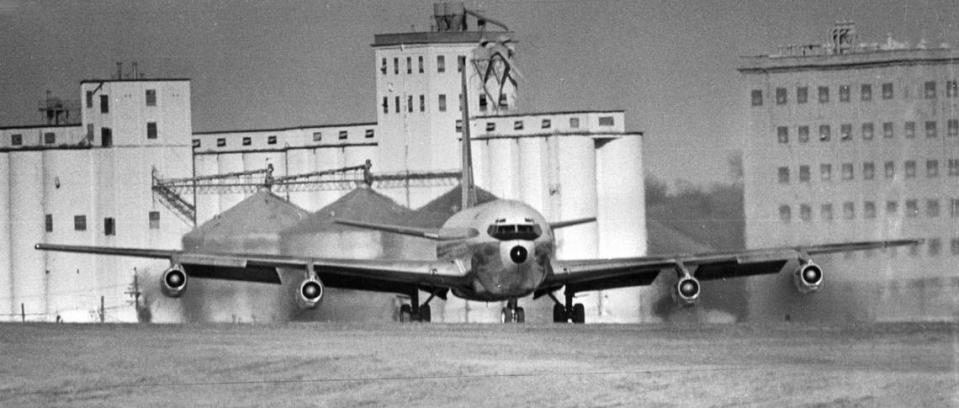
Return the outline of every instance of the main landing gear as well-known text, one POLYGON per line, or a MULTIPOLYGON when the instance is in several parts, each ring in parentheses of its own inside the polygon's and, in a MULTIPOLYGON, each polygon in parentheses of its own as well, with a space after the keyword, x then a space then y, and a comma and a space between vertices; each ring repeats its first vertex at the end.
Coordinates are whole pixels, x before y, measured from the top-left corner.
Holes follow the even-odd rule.
POLYGON ((431 294, 427 300, 423 304, 419 304, 419 296, 418 289, 414 289, 410 294, 410 304, 403 304, 400 308, 400 322, 431 322, 431 309, 428 303, 434 298, 435 294, 431 294))
POLYGON ((501 314, 501 323, 525 323, 525 312, 523 308, 518 306, 518 302, 515 298, 507 301, 507 305, 502 309, 501 314))
POLYGON ((556 323, 567 323, 571 321, 576 324, 581 324, 585 322, 585 307, 580 303, 573 304, 573 297, 574 293, 567 291, 565 294, 565 304, 561 303, 551 292, 548 296, 554 301, 553 316, 553 321, 556 323))

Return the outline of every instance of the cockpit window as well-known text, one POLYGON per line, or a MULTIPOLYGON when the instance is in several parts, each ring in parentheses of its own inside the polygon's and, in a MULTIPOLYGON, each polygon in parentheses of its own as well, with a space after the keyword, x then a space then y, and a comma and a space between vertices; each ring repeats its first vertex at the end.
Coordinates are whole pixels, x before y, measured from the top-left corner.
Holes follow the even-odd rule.
POLYGON ((487 233, 498 240, 534 240, 542 234, 541 228, 535 224, 494 224, 489 226, 487 233))

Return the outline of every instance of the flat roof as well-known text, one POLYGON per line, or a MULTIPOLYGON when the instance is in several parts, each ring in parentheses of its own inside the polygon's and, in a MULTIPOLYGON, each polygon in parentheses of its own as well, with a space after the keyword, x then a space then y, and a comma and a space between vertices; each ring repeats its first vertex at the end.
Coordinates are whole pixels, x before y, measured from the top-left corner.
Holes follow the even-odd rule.
POLYGON ((375 34, 372 47, 391 46, 405 44, 451 43, 477 43, 484 37, 492 40, 501 35, 506 35, 512 39, 514 33, 510 31, 455 31, 451 32, 416 32, 384 34, 375 34))
POLYGON ((254 129, 232 130, 205 131, 199 132, 193 132, 193 136, 216 135, 234 133, 248 133, 271 132, 275 132, 295 130, 301 130, 323 128, 348 127, 365 126, 373 126, 377 125, 377 122, 357 122, 355 123, 345 123, 337 124, 317 125, 299 126, 276 128, 254 129))
POLYGON ((491 115, 475 116, 471 117, 471 120, 519 117, 523 116, 527 117, 540 116, 569 115, 574 114, 589 114, 594 113, 598 114, 609 113, 625 113, 624 110, 618 109, 612 110, 580 110, 566 111, 544 112, 517 113, 502 115, 491 115))
POLYGON ((88 83, 120 82, 169 82, 190 81, 190 78, 141 78, 135 79, 131 78, 127 79, 117 79, 85 79, 80 81, 81 84, 88 83))
POLYGON ((0 126, 0 130, 6 130, 29 129, 34 129, 57 128, 65 128, 74 127, 81 128, 83 124, 63 124, 59 125, 53 124, 42 125, 44 124, 34 125, 27 125, 5 126, 0 126))
POLYGON ((766 55, 741 57, 746 64, 736 70, 744 74, 812 70, 837 70, 871 68, 891 66, 959 64, 959 50, 939 48, 935 49, 917 49, 885 50, 839 54, 810 55, 802 56, 786 56, 766 55))

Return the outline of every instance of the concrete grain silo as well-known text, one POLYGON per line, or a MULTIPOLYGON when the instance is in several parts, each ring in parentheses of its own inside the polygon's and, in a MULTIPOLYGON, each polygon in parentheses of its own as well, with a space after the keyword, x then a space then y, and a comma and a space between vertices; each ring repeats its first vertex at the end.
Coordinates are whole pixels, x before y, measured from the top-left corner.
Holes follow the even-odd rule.
POLYGON ((14 300, 19 304, 15 305, 15 312, 20 312, 20 303, 27 314, 37 314, 46 313, 46 306, 44 254, 34 249, 32 244, 43 241, 44 231, 44 224, 35 220, 44 220, 43 195, 43 153, 38 151, 25 151, 10 155, 10 233, 10 237, 16 237, 16 241, 11 241, 11 249, 10 253, 11 269, 15 273, 12 285, 14 300))
MULTIPOLYGON (((15 308, 12 287, 13 276, 11 268, 11 252, 10 229, 13 221, 10 217, 10 206, 4 203, 0 203, 0 237, 4 237, 0 241, 0 321, 12 319, 15 308)), ((10 155, 6 153, 0 153, 0 197, 10 197, 10 155)))

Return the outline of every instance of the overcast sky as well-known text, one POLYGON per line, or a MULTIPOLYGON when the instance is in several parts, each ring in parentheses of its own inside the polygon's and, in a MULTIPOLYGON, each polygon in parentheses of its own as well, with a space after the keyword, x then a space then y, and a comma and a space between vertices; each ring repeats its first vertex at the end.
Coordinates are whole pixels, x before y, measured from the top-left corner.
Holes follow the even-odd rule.
MULTIPOLYGON (((136 61, 148 77, 184 77, 192 79, 193 131, 261 128, 336 123, 375 121, 376 108, 372 43, 374 34, 428 29, 433 1, 101 1, 0 1, 0 127, 39 123, 37 104, 49 88, 57 96, 79 100, 79 80, 110 77, 117 61, 136 61)), ((728 180, 726 157, 742 145, 743 102, 747 94, 737 70, 741 56, 768 53, 785 43, 822 43, 835 20, 855 20, 862 42, 884 42, 887 36, 914 44, 924 38, 930 46, 947 42, 959 48, 959 4, 954 0, 876 1, 844 0, 822 1, 466 1, 466 6, 507 24, 519 42, 517 65, 523 73, 518 103, 522 111, 625 109, 628 130, 645 132, 645 166, 648 172, 668 180, 683 178, 698 184, 728 180)))

